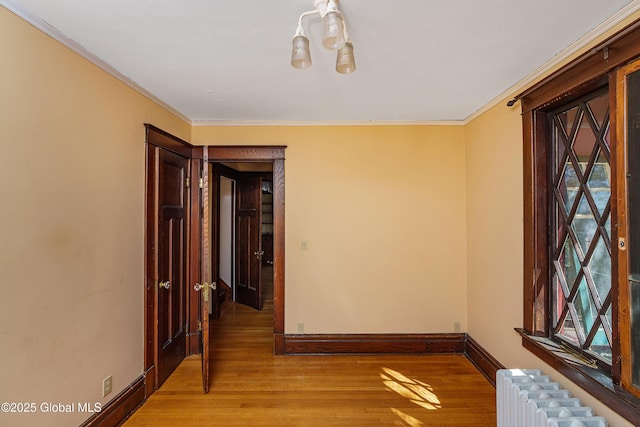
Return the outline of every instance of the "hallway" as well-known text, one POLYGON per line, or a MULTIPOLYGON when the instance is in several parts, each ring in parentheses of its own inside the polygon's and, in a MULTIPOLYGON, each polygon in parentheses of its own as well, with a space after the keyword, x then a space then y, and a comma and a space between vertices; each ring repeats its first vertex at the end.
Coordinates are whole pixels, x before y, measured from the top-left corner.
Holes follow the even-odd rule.
POLYGON ((265 280, 264 309, 260 312, 238 304, 229 305, 223 311, 220 319, 211 323, 211 390, 206 396, 202 392, 200 360, 198 356, 186 358, 172 375, 124 425, 128 427, 159 426, 314 426, 341 425, 362 426, 385 425, 416 426, 494 426, 496 421, 494 389, 463 355, 402 356, 273 356, 273 286, 265 280))

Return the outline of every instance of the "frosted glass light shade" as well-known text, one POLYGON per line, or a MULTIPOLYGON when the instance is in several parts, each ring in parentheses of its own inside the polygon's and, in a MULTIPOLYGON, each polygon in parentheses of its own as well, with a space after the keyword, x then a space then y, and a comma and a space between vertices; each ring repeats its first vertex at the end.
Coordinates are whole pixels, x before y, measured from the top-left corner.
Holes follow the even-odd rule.
POLYGON ((339 49, 343 47, 345 43, 344 32, 344 24, 340 15, 335 12, 328 12, 323 19, 323 37, 322 42, 324 47, 328 49, 339 49))
POLYGON ((356 70, 356 66, 353 51, 353 47, 352 43, 348 42, 340 49, 339 49, 337 54, 336 69, 337 72, 343 74, 348 74, 353 72, 356 70))
POLYGON ((302 35, 298 35, 293 38, 292 45, 293 45, 292 50, 291 65, 296 68, 301 69, 309 68, 312 64, 309 47, 309 42, 308 38, 302 35))

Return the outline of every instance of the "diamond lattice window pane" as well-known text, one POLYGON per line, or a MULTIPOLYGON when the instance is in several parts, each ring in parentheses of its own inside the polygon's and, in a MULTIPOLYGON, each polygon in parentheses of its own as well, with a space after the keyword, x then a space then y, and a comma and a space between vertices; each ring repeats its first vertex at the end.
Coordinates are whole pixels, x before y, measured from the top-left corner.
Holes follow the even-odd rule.
POLYGON ((599 238, 588 266, 592 278, 598 293, 598 299, 602 304, 611 290, 611 256, 602 238, 599 238))
POLYGON ((596 162, 593 166, 587 183, 588 187, 598 209, 598 213, 602 215, 609 201, 611 185, 610 184, 610 168, 605 156, 602 152, 600 152, 596 162))
POLYGON ((597 144, 597 137, 586 119, 582 121, 573 144, 573 149, 579 160, 580 167, 583 173, 586 171, 588 161, 593 151, 597 144))
POLYGON ((581 197, 576 214, 571 224, 578 240, 579 245, 582 250, 582 254, 586 254, 589 247, 594 238, 597 228, 597 223, 584 193, 581 197))
MULTIPOLYGON (((556 231, 555 236, 556 240, 555 245, 555 247, 559 247, 563 244, 562 243, 566 237, 564 233, 566 232, 564 225, 565 224, 560 221, 556 221, 558 228, 556 231)), ((560 215, 557 213, 556 211, 556 215, 560 215)))
POLYGON ((578 338, 578 334, 570 312, 569 312, 563 323, 561 328, 558 334, 572 342, 577 345, 580 345, 580 342, 578 338))
POLYGON ((562 177, 558 183, 558 187, 559 193, 562 199, 561 201, 565 208, 567 215, 571 211, 580 187, 580 182, 572 164, 567 158, 562 177))
POLYGON ((610 142, 609 131, 609 99, 607 93, 601 92, 598 96, 587 99, 564 111, 553 113, 550 154, 552 182, 555 187, 552 194, 549 242, 554 255, 550 296, 549 320, 556 335, 585 351, 597 355, 601 360, 611 361, 611 270, 612 266, 609 246, 611 231, 611 173, 609 159, 610 142))
POLYGON ((603 124, 606 124, 605 120, 607 116, 609 109, 609 102, 608 93, 603 95, 589 101, 587 104, 599 128, 602 129, 603 124))
POLYGON ((568 235, 565 240, 565 243, 556 263, 556 267, 557 273, 562 275, 567 285, 568 289, 571 289, 574 285, 581 267, 580 260, 568 235))
POLYGON ((606 360, 610 362, 612 359, 612 350, 606 333, 602 325, 600 325, 596 333, 590 346, 589 345, 589 350, 594 353, 606 360))
POLYGON ((570 137, 580 108, 581 107, 577 106, 576 107, 561 113, 557 115, 557 116, 561 123, 567 135, 570 137))
POLYGON ((573 320, 578 322, 585 336, 588 334, 597 319, 598 312, 596 307, 590 294, 586 279, 583 276, 580 282, 578 290, 574 298, 574 307, 578 318, 573 320))
POLYGON ((555 162, 553 166, 555 174, 559 174, 564 165, 567 160, 566 151, 566 147, 570 145, 567 140, 562 130, 557 125, 553 128, 555 133, 554 138, 558 142, 555 146, 554 160, 555 162))

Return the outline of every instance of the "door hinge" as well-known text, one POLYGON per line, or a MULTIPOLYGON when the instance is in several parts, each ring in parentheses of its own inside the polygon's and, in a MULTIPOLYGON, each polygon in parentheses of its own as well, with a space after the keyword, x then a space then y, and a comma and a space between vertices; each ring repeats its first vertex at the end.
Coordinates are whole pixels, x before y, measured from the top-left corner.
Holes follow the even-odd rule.
POLYGON ((203 178, 199 178, 199 188, 203 188, 204 186, 204 182, 203 178))
POLYGON ((201 321, 198 321, 198 332, 201 332, 202 330, 202 325, 201 321))
POLYGON ((188 177, 186 178, 185 179, 185 187, 188 188, 190 187, 190 178, 188 177))

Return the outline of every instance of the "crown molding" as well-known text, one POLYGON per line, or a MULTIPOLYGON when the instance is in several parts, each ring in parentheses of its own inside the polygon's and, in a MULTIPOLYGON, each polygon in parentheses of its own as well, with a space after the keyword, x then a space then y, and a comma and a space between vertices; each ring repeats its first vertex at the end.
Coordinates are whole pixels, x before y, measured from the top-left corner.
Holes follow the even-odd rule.
POLYGON ((516 94, 524 92, 528 88, 540 81, 561 66, 566 64, 577 55, 584 52, 595 43, 597 43, 599 37, 611 30, 628 18, 640 10, 640 0, 634 0, 565 49, 538 68, 519 81, 463 120, 463 124, 465 125, 500 103, 502 103, 513 98, 516 94))
POLYGON ((237 121, 227 120, 195 120, 191 122, 193 127, 212 127, 255 126, 349 126, 461 126, 466 123, 461 120, 439 121, 237 121))
POLYGON ((57 29, 45 21, 41 19, 25 8, 11 0, 0 0, 0 6, 2 6, 27 22, 85 59, 136 91, 153 102, 172 113, 187 123, 192 123, 191 119, 180 112, 154 95, 109 64, 70 38, 66 36, 57 29))

